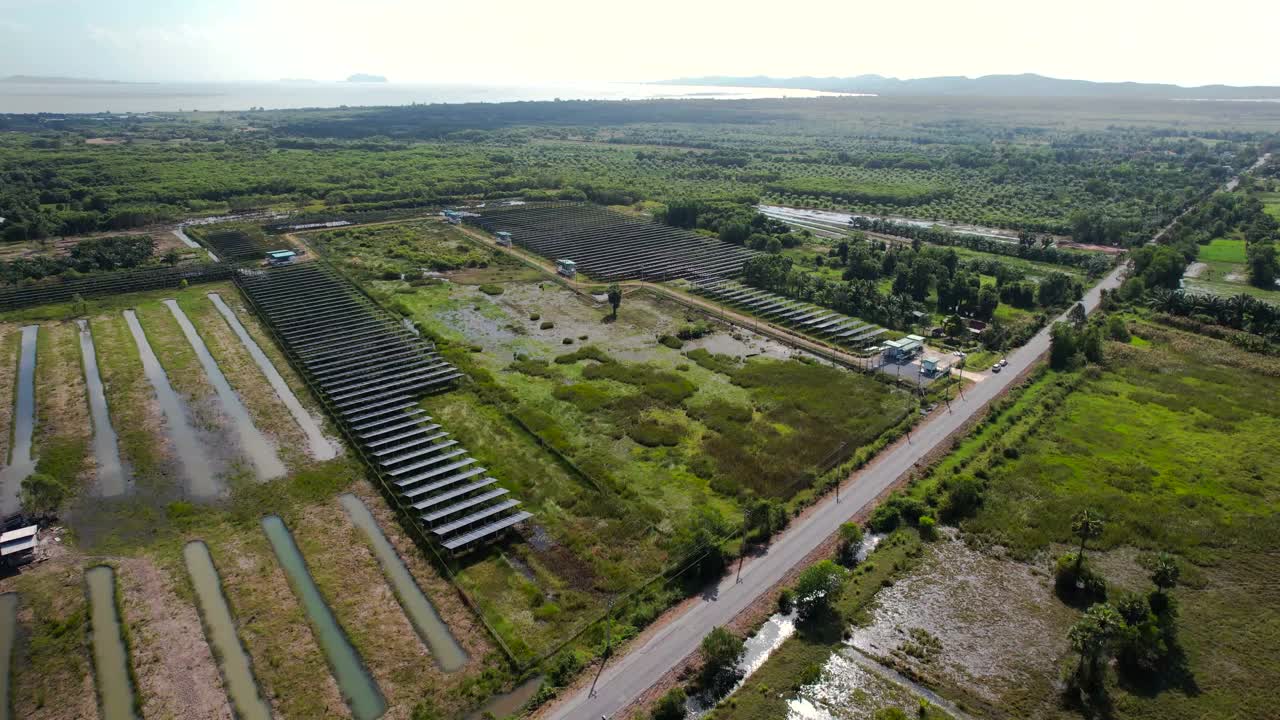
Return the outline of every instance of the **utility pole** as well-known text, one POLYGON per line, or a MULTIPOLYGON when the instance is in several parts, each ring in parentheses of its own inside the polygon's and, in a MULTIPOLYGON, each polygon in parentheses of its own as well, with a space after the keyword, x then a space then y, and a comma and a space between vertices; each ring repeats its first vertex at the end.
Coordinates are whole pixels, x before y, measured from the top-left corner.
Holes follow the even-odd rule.
POLYGON ((606 648, 601 660, 600 666, 589 691, 589 697, 594 697, 596 686, 606 664, 611 652, 611 617, 613 600, 612 596, 608 602, 606 616, 606 648))

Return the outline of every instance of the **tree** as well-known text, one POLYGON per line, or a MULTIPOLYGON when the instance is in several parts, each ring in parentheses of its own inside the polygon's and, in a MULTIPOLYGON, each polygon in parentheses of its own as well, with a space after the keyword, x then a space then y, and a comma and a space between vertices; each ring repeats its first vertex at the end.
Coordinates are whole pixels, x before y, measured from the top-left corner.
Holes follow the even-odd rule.
POLYGON ((171 266, 175 266, 180 260, 180 256, 176 249, 170 249, 162 257, 162 261, 171 266))
POLYGON ((613 283, 609 285, 607 292, 608 301, 612 309, 612 318, 616 319, 619 306, 622 300, 622 292, 618 283, 613 283))
POLYGON ((1277 276, 1280 271, 1280 257, 1278 257, 1276 245, 1273 241, 1261 241, 1250 244, 1247 251, 1247 262, 1250 282, 1256 287, 1274 289, 1277 276))
POLYGON ((1090 509, 1084 509, 1073 516, 1071 523, 1071 533, 1080 539, 1080 543, 1076 559, 1076 572, 1078 576, 1084 558, 1084 553, 1087 541, 1101 536, 1105 527, 1105 521, 1099 514, 1090 509))
POLYGON ((862 526, 853 522, 846 522, 839 527, 839 556, 843 565, 852 566, 857 562, 857 556, 864 537, 864 532, 862 526))
POLYGON ((830 560, 823 560, 805 569, 800 575, 795 586, 796 604, 799 617, 803 620, 812 618, 830 609, 834 596, 839 589, 847 574, 846 570, 830 560))
POLYGON ((1055 370, 1071 370, 1079 364, 1079 358, 1081 351, 1079 344, 1078 334, 1073 326, 1064 322, 1057 322, 1051 327, 1050 367, 1055 370))
POLYGON ((20 493, 20 503, 25 512, 40 517, 54 515, 68 495, 68 489, 64 483, 49 475, 41 473, 33 473, 21 482, 20 493))
POLYGON ((1083 617, 1074 624, 1069 631, 1068 636, 1072 649, 1081 656, 1075 675, 1080 687, 1087 690, 1093 690, 1101 687, 1101 670, 1105 668, 1103 661, 1109 654, 1112 644, 1124 631, 1126 626, 1123 617, 1108 604, 1095 604, 1088 609, 1083 617))
POLYGON ((1165 552, 1161 552, 1156 559, 1152 571, 1151 578, 1161 594, 1166 593, 1177 585, 1180 575, 1180 568, 1175 557, 1165 552))
POLYGON ((686 701, 687 697, 682 687, 675 687, 666 693, 656 704, 651 714, 652 720, 684 720, 687 715, 686 701))
POLYGON ((702 639, 701 646, 703 661, 700 677, 702 687, 716 697, 725 694, 737 680, 737 665, 744 649, 744 642, 723 627, 716 627, 702 639))

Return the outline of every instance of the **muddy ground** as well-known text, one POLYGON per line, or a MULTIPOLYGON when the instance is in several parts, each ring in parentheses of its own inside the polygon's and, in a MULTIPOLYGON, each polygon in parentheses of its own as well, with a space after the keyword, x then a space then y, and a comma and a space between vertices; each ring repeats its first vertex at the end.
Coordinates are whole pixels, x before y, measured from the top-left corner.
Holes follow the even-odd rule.
POLYGON ((5 323, 0 325, 0 462, 7 463, 12 431, 12 420, 15 384, 18 368, 21 331, 17 325, 5 323))

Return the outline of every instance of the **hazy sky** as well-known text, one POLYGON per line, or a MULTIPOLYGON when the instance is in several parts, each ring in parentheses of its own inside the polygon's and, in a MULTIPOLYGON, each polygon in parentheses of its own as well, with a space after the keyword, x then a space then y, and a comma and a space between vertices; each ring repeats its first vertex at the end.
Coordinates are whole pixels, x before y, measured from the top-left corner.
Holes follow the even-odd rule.
POLYGON ((1280 9, 1276 0, 1074 0, 907 0, 759 1, 653 0, 614 2, 607 0, 450 1, 415 0, 0 0, 0 74, 74 75, 126 80, 193 81, 273 80, 288 77, 336 80, 355 72, 382 74, 394 82, 647 80, 699 75, 850 75, 874 73, 900 77, 1035 72, 1051 76, 1099 80, 1280 85, 1280 60, 1275 45, 1280 9))

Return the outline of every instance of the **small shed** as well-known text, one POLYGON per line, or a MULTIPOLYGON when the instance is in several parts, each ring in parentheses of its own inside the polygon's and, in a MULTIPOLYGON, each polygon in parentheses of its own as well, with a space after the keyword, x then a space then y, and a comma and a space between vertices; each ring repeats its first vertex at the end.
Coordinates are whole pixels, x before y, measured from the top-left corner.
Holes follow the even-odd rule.
POLYGON ((576 262, 569 259, 556 259, 557 273, 568 278, 574 278, 576 275, 576 262))
POLYGON ((947 374, 950 370, 952 365, 952 360, 948 357, 929 356, 922 359, 921 365, 923 373, 930 377, 934 377, 947 374))
POLYGON ((266 253, 267 262, 271 265, 275 266, 288 264, 292 262, 297 255, 296 251, 290 250, 274 250, 266 253))
POLYGON ((30 525, 25 527, 15 529, 0 534, 0 561, 9 566, 14 567, 31 562, 34 556, 34 551, 38 543, 38 525, 30 525))
POLYGON ((506 231, 497 231, 495 235, 498 246, 508 247, 512 247, 512 237, 510 232, 506 231))

